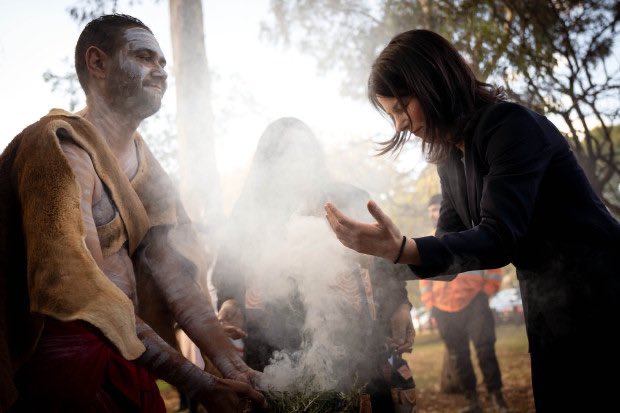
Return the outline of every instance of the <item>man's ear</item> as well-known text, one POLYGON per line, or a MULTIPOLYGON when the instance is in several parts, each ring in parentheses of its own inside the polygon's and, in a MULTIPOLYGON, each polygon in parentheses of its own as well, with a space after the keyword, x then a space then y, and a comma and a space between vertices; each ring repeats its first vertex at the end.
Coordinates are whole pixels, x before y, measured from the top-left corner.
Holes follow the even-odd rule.
POLYGON ((87 50, 85 56, 86 61, 86 65, 90 75, 91 75, 98 79, 104 79, 106 76, 106 70, 108 62, 108 55, 99 48, 94 46, 90 46, 87 50))

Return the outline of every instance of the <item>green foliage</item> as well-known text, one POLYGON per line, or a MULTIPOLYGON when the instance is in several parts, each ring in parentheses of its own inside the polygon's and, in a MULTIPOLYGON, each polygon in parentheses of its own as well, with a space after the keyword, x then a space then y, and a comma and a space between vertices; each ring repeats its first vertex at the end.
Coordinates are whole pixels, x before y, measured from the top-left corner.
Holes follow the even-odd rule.
MULTIPOLYGON (((620 205, 620 172, 619 168, 620 164, 620 125, 617 124, 610 127, 608 132, 601 127, 592 130, 593 142, 598 143, 596 150, 600 152, 600 158, 607 161, 598 160, 596 165, 597 169, 597 175, 602 176, 607 173, 611 175, 602 188, 604 199, 609 200, 615 205, 620 205)), ((620 213, 613 211, 617 218, 620 219, 620 213)))
POLYGON ((69 98, 69 111, 75 111, 77 107, 85 103, 85 98, 72 62, 70 63, 68 58, 64 58, 64 63, 70 66, 69 70, 63 74, 58 74, 48 70, 42 75, 45 82, 50 84, 51 92, 59 92, 68 96, 69 98))
POLYGON ((280 41, 286 45, 292 44, 316 57, 319 71, 336 71, 342 73, 342 91, 344 95, 360 98, 365 96, 368 70, 374 58, 393 36, 402 31, 418 28, 427 28, 438 32, 450 39, 469 59, 474 70, 481 79, 486 79, 504 54, 510 35, 493 17, 497 7, 495 1, 474 1, 398 0, 368 1, 346 0, 342 1, 324 0, 272 0, 271 4, 274 20, 262 24, 262 35, 270 41, 280 41))
POLYGON ((365 89, 367 72, 374 57, 387 43, 392 36, 395 28, 402 27, 403 22, 412 19, 415 23, 420 15, 418 2, 404 2, 415 7, 400 7, 397 2, 378 2, 347 0, 343 1, 323 0, 272 0, 271 4, 274 20, 270 22, 263 22, 261 33, 266 40, 281 41, 285 44, 295 44, 298 48, 316 56, 319 72, 334 71, 343 73, 341 91, 344 95, 358 97, 365 96, 365 89))
MULTIPOLYGON (((67 11, 75 22, 82 25, 97 17, 105 14, 109 14, 117 12, 119 5, 119 0, 77 0, 74 4, 67 9, 67 11)), ((126 0, 125 3, 129 6, 143 3, 141 0, 126 0)))

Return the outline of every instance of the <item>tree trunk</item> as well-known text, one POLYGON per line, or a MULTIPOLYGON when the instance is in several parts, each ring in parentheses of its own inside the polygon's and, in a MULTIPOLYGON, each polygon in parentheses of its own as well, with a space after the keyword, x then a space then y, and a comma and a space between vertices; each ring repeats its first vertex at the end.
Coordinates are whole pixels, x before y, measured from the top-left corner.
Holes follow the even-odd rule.
POLYGON ((210 77, 208 67, 204 40, 203 17, 201 0, 169 0, 170 20, 176 90, 179 173, 181 181, 181 196, 192 221, 206 224, 214 222, 222 213, 220 187, 215 157, 215 141, 213 123, 213 111, 211 105, 210 77))

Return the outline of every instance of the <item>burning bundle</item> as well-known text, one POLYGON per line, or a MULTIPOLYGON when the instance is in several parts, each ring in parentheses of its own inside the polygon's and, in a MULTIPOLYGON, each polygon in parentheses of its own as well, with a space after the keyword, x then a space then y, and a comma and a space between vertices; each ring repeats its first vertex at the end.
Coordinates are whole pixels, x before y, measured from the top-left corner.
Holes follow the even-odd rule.
MULTIPOLYGON (((298 352, 291 355, 280 353, 275 355, 274 364, 267 367, 260 384, 263 389, 268 405, 266 412, 275 413, 301 412, 305 413, 342 412, 367 412, 368 410, 359 409, 365 396, 363 387, 358 384, 357 376, 349 384, 337 386, 331 379, 336 375, 332 369, 324 366, 316 371, 317 363, 310 364, 307 358, 313 352, 298 352)), ((309 360, 316 360, 313 356, 309 360)))
POLYGON ((264 393, 267 400, 268 406, 265 411, 271 413, 326 413, 333 412, 352 413, 361 411, 360 406, 361 400, 359 391, 344 392, 330 391, 320 391, 309 390, 305 391, 286 392, 278 391, 269 391, 264 393))

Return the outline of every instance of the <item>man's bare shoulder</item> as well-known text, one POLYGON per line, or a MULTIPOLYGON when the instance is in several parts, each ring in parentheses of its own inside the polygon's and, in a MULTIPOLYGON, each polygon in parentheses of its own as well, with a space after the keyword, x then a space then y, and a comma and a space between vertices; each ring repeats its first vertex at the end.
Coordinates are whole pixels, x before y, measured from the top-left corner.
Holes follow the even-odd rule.
POLYGON ((75 143, 71 141, 63 139, 59 139, 59 143, 62 150, 73 169, 76 166, 85 169, 89 171, 95 172, 94 166, 90 157, 88 153, 81 147, 75 143))
POLYGON ((59 143, 62 150, 68 163, 76 177, 83 191, 88 188, 95 193, 99 192, 97 189, 101 184, 96 172, 90 155, 84 149, 74 142, 66 139, 59 139, 59 143))

